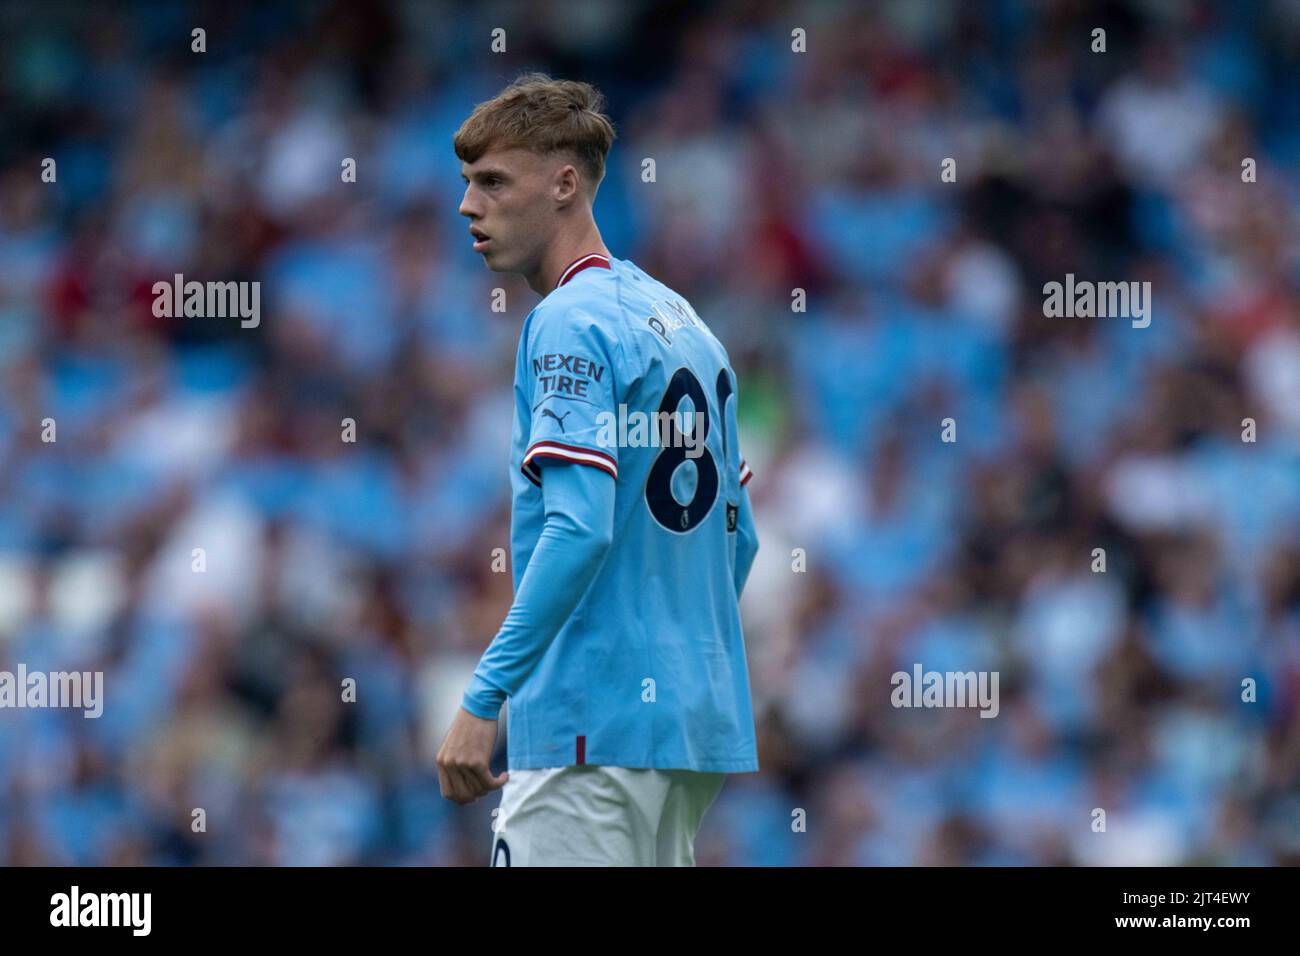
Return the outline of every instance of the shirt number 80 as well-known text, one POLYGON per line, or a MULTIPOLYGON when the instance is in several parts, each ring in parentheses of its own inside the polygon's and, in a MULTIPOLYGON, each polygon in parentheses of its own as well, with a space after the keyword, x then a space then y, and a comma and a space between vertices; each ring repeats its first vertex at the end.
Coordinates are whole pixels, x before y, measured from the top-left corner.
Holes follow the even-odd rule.
MULTIPOLYGON (((705 443, 710 429, 710 417, 707 399, 702 385, 690 369, 683 367, 675 372, 665 391, 655 421, 669 423, 662 449, 652 465, 645 487, 645 496, 648 508, 657 522, 668 531, 686 533, 699 526, 710 512, 718 495, 719 477, 717 462, 705 443), (685 437, 679 426, 677 412, 681 399, 691 397, 694 408, 705 413, 698 418, 702 434, 693 437, 702 454, 693 459, 698 473, 694 492, 689 502, 679 502, 672 492, 672 480, 677 470, 688 458, 685 437)), ((725 368, 719 371, 716 384, 719 409, 724 413, 726 400, 734 391, 725 368)), ((723 451, 726 458, 726 428, 723 432, 723 451)))

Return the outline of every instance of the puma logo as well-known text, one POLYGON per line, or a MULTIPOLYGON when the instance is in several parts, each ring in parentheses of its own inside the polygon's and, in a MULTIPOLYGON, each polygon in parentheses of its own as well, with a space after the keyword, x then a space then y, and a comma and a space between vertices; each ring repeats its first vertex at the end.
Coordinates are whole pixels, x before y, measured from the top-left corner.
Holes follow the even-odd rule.
POLYGON ((551 409, 547 408, 542 410, 542 415, 554 418, 559 424, 562 432, 565 432, 564 420, 572 411, 565 412, 564 416, 557 416, 551 409))

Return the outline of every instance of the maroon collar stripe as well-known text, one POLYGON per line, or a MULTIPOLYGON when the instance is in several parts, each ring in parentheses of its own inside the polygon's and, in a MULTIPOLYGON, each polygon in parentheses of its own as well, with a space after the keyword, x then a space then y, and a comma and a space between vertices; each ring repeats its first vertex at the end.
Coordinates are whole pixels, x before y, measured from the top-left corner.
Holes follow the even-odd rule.
POLYGON ((563 285, 579 272, 587 268, 596 267, 610 269, 610 259, 602 254, 592 253, 580 257, 572 262, 562 273, 556 285, 556 289, 563 285))

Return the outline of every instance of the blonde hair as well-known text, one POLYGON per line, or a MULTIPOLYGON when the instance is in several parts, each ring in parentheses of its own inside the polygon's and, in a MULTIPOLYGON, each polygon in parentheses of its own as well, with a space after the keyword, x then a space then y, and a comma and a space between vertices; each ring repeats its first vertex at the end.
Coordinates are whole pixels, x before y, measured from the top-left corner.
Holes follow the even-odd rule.
POLYGON ((604 97, 593 85, 578 81, 553 79, 544 73, 532 72, 519 76, 495 97, 477 105, 455 134, 453 143, 456 156, 465 163, 474 163, 491 149, 524 148, 540 155, 566 151, 573 154, 584 177, 589 178, 589 191, 593 196, 604 176, 606 157, 616 136, 612 122, 602 111, 605 105, 604 97))

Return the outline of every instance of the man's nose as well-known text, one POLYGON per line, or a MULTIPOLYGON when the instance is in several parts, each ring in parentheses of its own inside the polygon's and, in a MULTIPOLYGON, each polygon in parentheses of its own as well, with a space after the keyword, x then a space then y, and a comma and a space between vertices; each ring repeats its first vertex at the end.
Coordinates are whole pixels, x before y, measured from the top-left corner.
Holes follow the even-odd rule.
POLYGON ((472 189, 467 188, 460 205, 459 210, 460 215, 472 218, 476 218, 481 215, 478 208, 477 203, 473 201, 472 194, 472 189))

